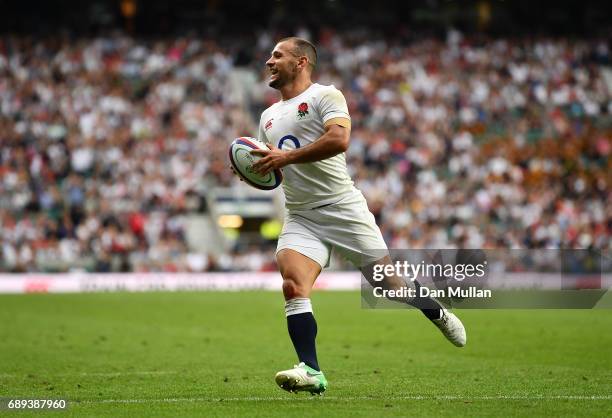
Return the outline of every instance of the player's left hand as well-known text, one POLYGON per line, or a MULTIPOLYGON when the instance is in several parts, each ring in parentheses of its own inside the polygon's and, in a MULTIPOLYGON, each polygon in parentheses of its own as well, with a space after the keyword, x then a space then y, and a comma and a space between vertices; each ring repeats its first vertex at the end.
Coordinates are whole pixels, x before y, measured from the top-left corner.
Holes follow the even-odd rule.
POLYGON ((283 151, 271 144, 266 144, 270 150, 254 150, 250 151, 251 154, 263 157, 253 164, 252 168, 254 172, 264 175, 271 171, 282 168, 288 164, 287 156, 287 152, 283 151))

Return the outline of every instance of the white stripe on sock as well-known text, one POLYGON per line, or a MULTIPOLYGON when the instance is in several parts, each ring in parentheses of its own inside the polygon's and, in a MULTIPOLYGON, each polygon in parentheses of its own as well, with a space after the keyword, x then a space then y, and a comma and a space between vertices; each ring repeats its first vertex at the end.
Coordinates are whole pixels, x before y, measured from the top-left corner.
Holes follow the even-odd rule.
POLYGON ((305 313, 309 312, 313 312, 311 302, 309 298, 295 298, 288 300, 285 304, 285 312, 287 317, 293 315, 305 313))

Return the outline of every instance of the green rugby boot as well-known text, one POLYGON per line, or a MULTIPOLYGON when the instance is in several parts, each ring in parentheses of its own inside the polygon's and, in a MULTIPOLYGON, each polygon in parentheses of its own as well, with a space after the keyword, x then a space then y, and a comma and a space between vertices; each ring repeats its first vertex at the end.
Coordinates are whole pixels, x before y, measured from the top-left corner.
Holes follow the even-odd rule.
POLYGON ((323 372, 315 370, 301 362, 292 369, 281 371, 276 374, 275 380, 279 387, 289 392, 295 392, 304 391, 309 392, 312 394, 321 394, 327 389, 328 384, 323 372))

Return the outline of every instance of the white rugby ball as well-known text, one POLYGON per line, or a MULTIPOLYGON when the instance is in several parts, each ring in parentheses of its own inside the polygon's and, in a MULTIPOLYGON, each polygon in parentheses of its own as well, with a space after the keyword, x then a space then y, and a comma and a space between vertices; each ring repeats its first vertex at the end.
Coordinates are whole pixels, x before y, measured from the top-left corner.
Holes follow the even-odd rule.
POLYGON ((254 187, 263 190, 271 190, 277 187, 282 181, 282 174, 279 168, 264 175, 253 172, 252 165, 262 157, 255 155, 251 155, 250 151, 256 149, 269 150, 266 144, 255 138, 247 137, 241 137, 235 139, 231 144, 229 148, 229 156, 232 166, 236 172, 245 182, 254 187))

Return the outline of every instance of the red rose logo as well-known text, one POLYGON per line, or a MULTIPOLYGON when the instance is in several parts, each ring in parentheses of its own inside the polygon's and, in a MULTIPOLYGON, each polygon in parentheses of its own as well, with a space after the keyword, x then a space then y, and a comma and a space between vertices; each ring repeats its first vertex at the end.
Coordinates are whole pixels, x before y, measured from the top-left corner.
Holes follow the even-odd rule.
POLYGON ((305 117, 308 113, 308 104, 304 102, 298 106, 298 116, 301 118, 305 117))

